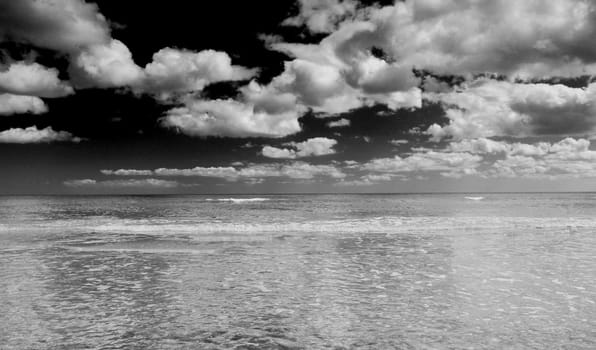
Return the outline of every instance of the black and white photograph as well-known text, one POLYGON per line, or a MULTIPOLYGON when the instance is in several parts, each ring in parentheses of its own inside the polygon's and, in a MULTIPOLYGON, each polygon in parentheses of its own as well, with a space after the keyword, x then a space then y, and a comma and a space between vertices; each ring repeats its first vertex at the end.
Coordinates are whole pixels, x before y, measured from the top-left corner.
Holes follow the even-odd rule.
POLYGON ((596 350, 596 0, 169 0, 0 0, 0 350, 220 350, 485 349, 596 350))

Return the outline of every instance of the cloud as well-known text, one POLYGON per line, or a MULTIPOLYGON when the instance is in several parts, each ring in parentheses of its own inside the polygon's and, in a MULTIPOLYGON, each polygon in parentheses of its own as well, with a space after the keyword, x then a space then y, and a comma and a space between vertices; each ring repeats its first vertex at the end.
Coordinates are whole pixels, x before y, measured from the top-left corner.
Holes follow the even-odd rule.
MULTIPOLYGON (((539 142, 531 144, 516 142, 496 141, 484 138, 469 140, 463 140, 449 143, 444 150, 437 151, 419 150, 406 160, 412 157, 423 158, 432 153, 441 154, 444 159, 463 159, 472 157, 476 159, 473 163, 465 162, 455 162, 450 165, 458 167, 461 171, 449 170, 449 165, 443 169, 441 175, 449 177, 460 177, 464 175, 475 175, 485 178, 533 178, 548 179, 596 177, 596 151, 590 150, 590 141, 586 139, 577 139, 568 137, 557 142, 539 142), (456 158, 454 154, 460 154, 456 158)), ((369 164, 368 168, 388 172, 392 170, 397 171, 415 169, 438 170, 437 165, 431 162, 422 167, 409 166, 411 162, 398 161, 396 162, 378 163, 376 169, 369 164)), ((417 160, 416 164, 423 163, 417 160)))
POLYGON ((26 128, 13 128, 0 132, 0 143, 16 143, 20 144, 33 143, 69 142, 79 143, 82 139, 74 136, 70 133, 65 131, 54 131, 50 126, 43 129, 38 129, 34 126, 26 128))
POLYGON ((286 159, 295 159, 296 157, 296 151, 291 149, 283 148, 284 149, 274 147, 267 145, 262 148, 261 153, 264 156, 269 158, 286 159))
POLYGON ((340 49, 350 57, 362 52, 374 45, 380 49, 393 61, 396 66, 423 69, 439 74, 449 74, 464 75, 489 72, 524 78, 552 76, 574 76, 595 73, 596 50, 592 49, 591 41, 596 31, 594 4, 588 1, 574 0, 561 2, 544 0, 525 2, 510 0, 465 0, 459 1, 409 0, 384 7, 374 6, 358 9, 356 14, 337 24, 336 29, 331 35, 340 49))
POLYGON ((475 174, 483 159, 481 156, 475 155, 465 152, 448 152, 424 151, 422 152, 416 152, 404 158, 397 156, 390 158, 377 158, 363 164, 360 168, 363 170, 381 173, 395 174, 413 172, 440 172, 445 176, 456 177, 475 174))
POLYGON ((370 47, 358 52, 346 54, 337 46, 341 44, 340 39, 349 34, 340 31, 332 34, 316 45, 277 43, 271 45, 272 49, 291 55, 296 59, 285 63, 285 70, 268 85, 267 89, 281 93, 292 94, 300 104, 324 115, 332 115, 347 112, 354 109, 381 103, 394 110, 402 108, 417 108, 421 106, 421 93, 417 86, 419 81, 413 74, 412 69, 394 65, 373 56, 370 47))
POLYGON ((78 0, 46 0, 42 1, 28 0, 0 0, 0 40, 8 39, 32 44, 36 46, 69 53, 77 52, 82 48, 93 45, 104 44, 110 40, 110 31, 108 23, 104 16, 100 13, 96 4, 78 0))
POLYGON ((408 144, 409 142, 408 140, 404 139, 393 139, 395 140, 391 140, 388 142, 395 146, 403 145, 404 144, 408 144))
POLYGON ((0 95, 0 115, 25 114, 25 113, 38 114, 47 113, 47 107, 43 101, 39 98, 34 96, 26 96, 10 94, 5 93, 0 95))
POLYGON ((164 48, 153 55, 153 61, 146 65, 144 70, 146 75, 145 82, 138 89, 155 92, 185 92, 200 91, 206 86, 215 82, 247 80, 255 76, 258 70, 233 65, 231 59, 227 53, 213 50, 205 50, 198 52, 169 48, 164 48))
POLYGON ((425 131, 436 141, 445 138, 461 139, 500 136, 516 136, 514 137, 549 135, 583 135, 596 131, 596 84, 591 84, 584 88, 573 88, 559 84, 527 84, 481 79, 473 82, 459 90, 447 93, 427 94, 428 99, 441 102, 445 105, 446 113, 449 123, 442 126, 434 124, 425 131))
POLYGON ((270 158, 281 158, 292 159, 305 157, 329 155, 335 153, 333 147, 337 144, 336 140, 323 137, 315 137, 302 142, 291 142, 284 144, 293 147, 293 149, 283 148, 278 148, 270 146, 264 146, 261 152, 263 156, 270 158))
POLYGON ((99 171, 105 175, 109 175, 128 176, 149 176, 153 174, 154 173, 150 170, 144 170, 128 169, 108 170, 104 169, 99 171))
POLYGON ((505 142, 495 141, 485 138, 479 138, 477 139, 468 140, 464 140, 457 142, 451 142, 448 147, 448 150, 452 152, 466 152, 474 154, 490 154, 505 153, 510 152, 512 147, 505 142))
POLYGON ((590 141, 586 139, 567 138, 555 143, 540 142, 535 144, 528 144, 516 143, 512 144, 505 158, 497 160, 488 168, 483 171, 480 175, 484 177, 529 178, 557 178, 596 177, 596 151, 590 150, 590 141))
POLYGON ((128 47, 118 40, 113 39, 105 44, 98 44, 90 46, 79 52, 73 56, 69 70, 70 75, 78 88, 97 87, 103 88, 128 86, 138 84, 143 78, 143 70, 133 62, 132 54, 128 47))
POLYGON ((61 81, 58 77, 59 71, 54 68, 48 68, 37 63, 27 63, 21 61, 2 67, 0 71, 0 91, 14 94, 27 95, 50 98, 55 97, 62 97, 74 93, 72 87, 66 82, 61 81))
POLYGON ((184 106, 170 110, 162 120, 162 125, 171 128, 175 128, 180 132, 187 135, 204 137, 209 136, 234 137, 281 137, 298 132, 301 128, 298 122, 299 114, 294 111, 282 111, 278 113, 271 113, 259 108, 254 104, 241 102, 229 99, 205 100, 198 100, 188 99, 184 106))
POLYGON ((149 178, 150 179, 136 179, 114 180, 99 181, 92 179, 82 179, 68 180, 63 183, 66 187, 83 188, 175 188, 179 186, 179 182, 166 180, 149 178))
POLYGON ((327 125, 329 128, 333 128, 344 127, 350 126, 351 123, 350 120, 343 118, 340 119, 335 121, 331 121, 327 123, 327 125))
MULTIPOLYGON (((67 54, 70 62, 68 71, 76 88, 129 88, 139 93, 149 93, 161 98, 168 98, 175 93, 201 91, 205 86, 215 82, 228 81, 247 80, 255 76, 257 70, 233 65, 228 53, 211 50, 196 52, 184 49, 164 48, 155 53, 152 61, 143 68, 136 64, 128 47, 122 42, 111 37, 109 24, 96 5, 80 0, 46 0, 42 1, 28 0, 16 1, 0 0, 0 40, 15 40, 67 54)), ((52 83, 57 84, 57 71, 31 64, 27 69, 17 66, 18 72, 9 72, 17 78, 9 81, 14 84, 20 83, 20 94, 38 95, 37 91, 41 91, 43 97, 56 97, 72 93, 71 88, 63 83, 58 90, 48 89, 52 83), (44 89, 36 88, 31 92, 27 92, 38 85, 22 80, 25 74, 34 74, 38 81, 42 73, 46 85, 44 89)), ((0 82, 0 89, 6 88, 0 82)))
POLYGON ((318 176, 324 176, 334 178, 342 178, 346 176, 342 171, 333 165, 315 165, 298 161, 285 164, 249 164, 245 166, 229 167, 198 167, 182 169, 172 168, 160 168, 152 170, 133 170, 129 169, 109 170, 102 170, 102 173, 113 175, 127 175, 133 172, 140 174, 150 174, 156 176, 204 177, 219 178, 230 181, 245 180, 250 180, 267 178, 284 177, 295 179, 312 179, 318 176))
POLYGON ((383 182, 387 182, 392 180, 395 178, 400 178, 404 181, 405 177, 401 175, 389 174, 368 174, 361 176, 355 180, 342 180, 333 184, 336 186, 369 186, 378 184, 383 182))
POLYGON ((337 24, 344 19, 355 14, 357 6, 357 2, 350 0, 299 0, 299 14, 293 17, 288 18, 281 24, 289 26, 301 26, 305 25, 312 33, 328 33, 333 31, 337 28, 337 24))
MULTIPOLYGON (((269 43, 271 48, 289 55, 295 59, 286 63, 285 71, 266 88, 293 94, 301 104, 319 113, 336 114, 366 105, 383 104, 393 108, 420 108, 422 96, 418 88, 422 82, 413 72, 414 68, 438 75, 458 75, 469 78, 476 74, 491 73, 502 74, 509 78, 536 79, 556 76, 571 77, 596 73, 596 50, 591 43, 596 33, 596 5, 587 1, 577 0, 557 2, 543 0, 527 2, 508 0, 480 0, 445 1, 425 0, 396 2, 390 6, 356 6, 355 2, 331 0, 309 1, 300 1, 300 14, 285 21, 287 25, 304 25, 313 32, 329 34, 316 44, 287 43, 277 40, 269 43)), ((528 91, 527 100, 510 106, 514 114, 494 104, 492 109, 470 122, 462 108, 449 110, 447 115, 453 122, 447 129, 437 125, 428 130, 436 140, 443 137, 471 138, 513 134, 532 135, 561 134, 568 131, 576 133, 584 126, 592 126, 590 121, 567 123, 574 113, 572 105, 552 105, 558 101, 556 96, 540 110, 539 97, 528 91), (539 117, 541 113, 553 116, 564 112, 561 118, 539 117), (533 123, 524 127, 526 118, 533 123), (489 113, 498 113, 502 116, 498 118, 489 113)), ((445 92, 450 88, 431 77, 423 79, 426 92, 445 92)), ((474 102, 474 91, 467 91, 468 102, 480 106, 487 100, 480 96, 474 102)), ((552 91, 544 94, 566 94, 560 86, 558 92, 552 91)), ((452 99, 461 100, 464 95, 452 99)))
POLYGON ((165 176, 200 176, 224 178, 228 180, 236 180, 242 178, 257 178, 280 177, 286 177, 294 179, 311 179, 317 176, 328 176, 334 178, 341 178, 345 176, 340 170, 331 165, 314 165, 303 162, 295 162, 287 164, 252 164, 242 168, 226 167, 219 168, 215 167, 203 168, 205 167, 197 167, 190 169, 156 169, 154 174, 165 176))

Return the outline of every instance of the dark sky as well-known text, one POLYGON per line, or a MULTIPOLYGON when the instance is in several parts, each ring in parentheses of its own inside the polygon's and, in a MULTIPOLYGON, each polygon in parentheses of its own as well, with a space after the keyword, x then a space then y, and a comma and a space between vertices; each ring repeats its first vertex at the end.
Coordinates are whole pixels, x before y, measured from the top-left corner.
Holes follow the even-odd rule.
POLYGON ((0 0, 0 194, 358 192, 492 191, 594 190, 596 152, 590 142, 596 126, 596 86, 590 84, 596 62, 594 5, 584 0, 555 5, 547 1, 525 4, 513 1, 437 1, 373 2, 326 0, 273 1, 257 5, 248 1, 125 1, 48 0, 43 2, 0 0))

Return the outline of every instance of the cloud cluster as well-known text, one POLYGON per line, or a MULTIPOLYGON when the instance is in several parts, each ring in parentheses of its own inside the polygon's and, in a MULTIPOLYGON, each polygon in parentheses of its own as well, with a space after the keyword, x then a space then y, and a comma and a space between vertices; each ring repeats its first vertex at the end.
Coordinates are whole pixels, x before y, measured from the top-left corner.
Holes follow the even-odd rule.
POLYGON ((435 123, 425 131, 436 141, 445 138, 460 139, 499 136, 584 135, 594 132, 596 128, 596 84, 591 84, 584 88, 573 88, 559 84, 526 84, 486 79, 479 79, 468 84, 462 89, 449 92, 428 94, 427 98, 444 103, 449 124, 441 126, 435 123))
POLYGON ((357 186, 355 187, 364 186, 370 186, 378 184, 383 182, 387 182, 397 178, 401 179, 405 179, 404 175, 398 174, 369 174, 358 177, 360 178, 352 180, 342 180, 333 184, 336 186, 357 186))
POLYGON ((268 145, 263 147, 261 153, 264 157, 273 158, 291 159, 315 156, 320 156, 332 154, 336 153, 333 148, 337 143, 337 141, 333 139, 322 137, 315 137, 302 142, 290 142, 283 144, 293 148, 280 148, 269 146, 268 145))
MULTIPOLYGON (((596 33, 595 6, 592 2, 583 0, 558 1, 474 0, 448 1, 422 0, 408 0, 384 7, 373 7, 361 10, 367 26, 363 25, 345 40, 343 46, 345 50, 354 51, 370 45, 377 45, 402 66, 428 70, 438 74, 450 74, 463 75, 489 72, 524 78, 551 76, 574 76, 593 73, 595 68, 596 50, 591 49, 591 39, 596 33)), ((339 31, 348 24, 339 25, 339 31)), ((360 20, 349 21, 356 24, 360 20)))
POLYGON ((541 142, 530 144, 517 142, 513 143, 484 139, 466 140, 450 143, 446 152, 459 151, 465 151, 479 155, 494 155, 499 156, 477 174, 483 177, 496 178, 550 178, 573 177, 596 177, 596 151, 590 150, 590 141, 586 139, 575 139, 569 137, 555 143, 541 142))
POLYGON ((392 158, 380 158, 374 159, 360 166, 360 169, 377 173, 396 174, 403 173, 426 172, 440 172, 442 175, 450 177, 460 177, 464 175, 471 175, 476 173, 476 169, 480 166, 483 159, 481 156, 465 152, 440 152, 429 150, 423 150, 404 157, 396 156, 392 158))
MULTIPOLYGON (((255 76, 257 70, 233 65, 227 53, 210 50, 196 52, 184 49, 164 48, 155 53, 152 61, 143 68, 134 63, 133 55, 125 44, 111 36, 109 24, 96 5, 80 0, 50 0, 40 1, 28 0, 18 1, 0 0, 0 41, 10 40, 27 43, 40 47, 54 50, 66 55, 70 62, 68 70, 73 85, 77 88, 87 88, 91 87, 108 88, 127 87, 138 93, 150 93, 159 98, 169 98, 174 94, 200 91, 209 84, 222 81, 247 80, 255 76)), ((26 64, 18 62, 2 68, 0 75, 0 91, 43 97, 60 97, 73 93, 72 87, 67 83, 58 80, 58 70, 51 68, 47 68, 35 63, 26 64)))
POLYGON ((63 182, 64 186, 76 188, 115 189, 134 188, 139 189, 160 188, 169 189, 178 187, 180 183, 173 181, 149 178, 147 179, 136 179, 114 180, 99 181, 92 179, 82 179, 68 180, 63 182))
POLYGON ((285 72, 269 88, 293 93, 300 102, 316 111, 332 114, 342 112, 371 103, 387 104, 390 108, 416 107, 416 92, 422 81, 412 73, 413 69, 439 75, 459 75, 471 82, 473 75, 490 73, 505 76, 509 81, 479 80, 463 86, 457 91, 431 77, 425 78, 423 86, 427 92, 420 97, 443 103, 447 108, 446 114, 450 121, 447 125, 433 125, 426 131, 436 141, 445 138, 457 139, 499 136, 557 135, 577 135, 592 131, 594 126, 593 87, 573 89, 562 85, 512 83, 516 79, 528 80, 555 77, 573 77, 596 74, 596 53, 591 42, 596 32, 596 4, 583 0, 557 2, 542 0, 525 2, 512 0, 470 0, 454 1, 408 0, 388 6, 359 7, 348 1, 301 1, 299 16, 288 19, 285 24, 306 26, 311 32, 330 33, 318 44, 270 43, 272 48, 295 57, 286 67, 285 72), (313 90, 302 88, 309 85, 313 90))
POLYGON ((13 128, 0 132, 0 143, 17 143, 17 144, 34 143, 69 142, 77 143, 83 140, 81 138, 73 136, 71 133, 63 131, 54 131, 50 126, 43 129, 38 129, 34 126, 26 128, 13 128))
POLYGON ((256 74, 257 70, 233 65, 228 53, 211 50, 205 50, 197 52, 182 49, 166 48, 160 50, 153 55, 153 60, 143 68, 139 66, 134 62, 132 54, 126 45, 118 40, 112 38, 109 42, 90 46, 74 55, 69 70, 71 76, 77 87, 100 87, 104 88, 127 87, 138 93, 147 93, 152 94, 159 98, 168 98, 177 94, 202 91, 205 86, 214 83, 224 81, 248 80, 256 74))
POLYGON ((120 176, 142 175, 171 177, 203 177, 220 178, 229 181, 233 181, 244 180, 249 181, 257 179, 284 177, 294 179, 312 179, 318 176, 322 176, 339 179, 345 177, 344 173, 334 165, 315 165, 304 162, 297 161, 297 162, 278 164, 249 164, 245 166, 211 167, 197 167, 184 169, 170 168, 160 168, 152 170, 121 169, 115 170, 101 170, 102 173, 108 175, 122 175, 120 176))

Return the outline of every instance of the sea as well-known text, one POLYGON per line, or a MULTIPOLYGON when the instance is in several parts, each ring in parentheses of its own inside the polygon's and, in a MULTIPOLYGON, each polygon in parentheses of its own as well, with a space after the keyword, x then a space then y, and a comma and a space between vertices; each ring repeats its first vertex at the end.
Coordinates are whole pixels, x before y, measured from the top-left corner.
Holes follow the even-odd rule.
POLYGON ((596 349, 596 193, 463 193, 454 194, 213 195, 173 196, 0 196, 0 349, 596 349))

